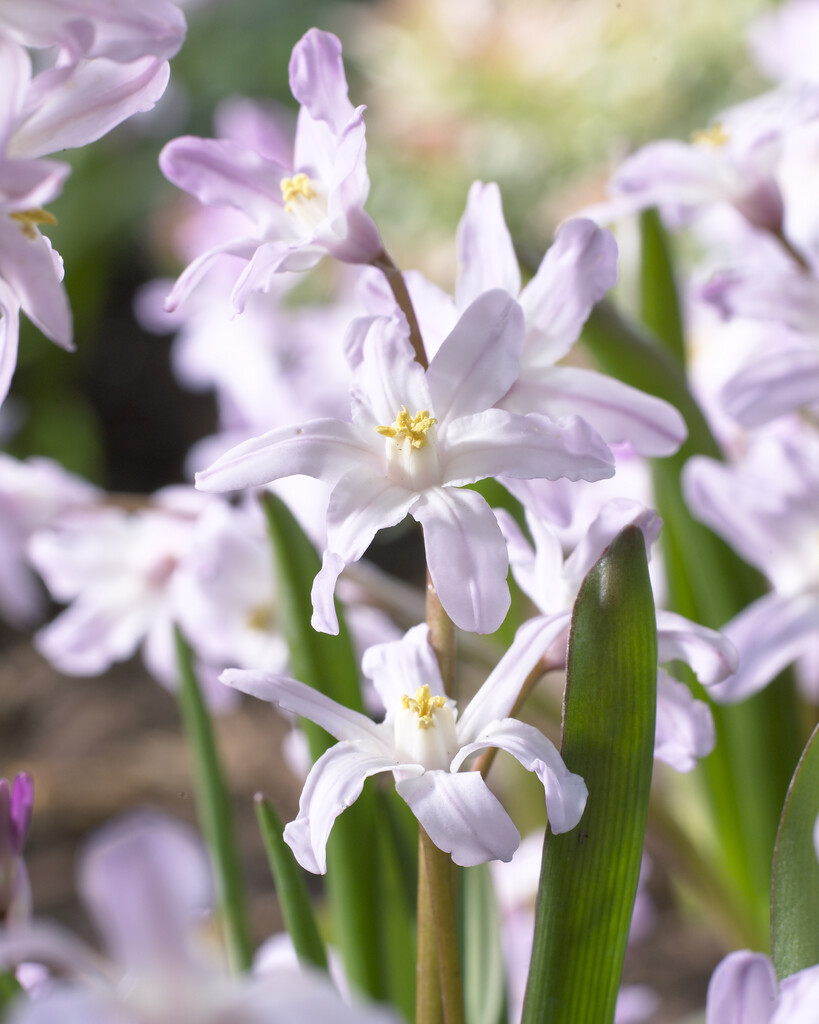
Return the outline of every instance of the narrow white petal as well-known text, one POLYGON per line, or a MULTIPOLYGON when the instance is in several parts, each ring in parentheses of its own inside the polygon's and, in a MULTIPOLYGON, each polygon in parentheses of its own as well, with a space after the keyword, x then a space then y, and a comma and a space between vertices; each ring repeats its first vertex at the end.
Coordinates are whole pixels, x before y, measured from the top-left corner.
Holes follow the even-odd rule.
POLYGON ((700 625, 672 612, 657 610, 658 661, 662 664, 673 660, 682 660, 690 666, 701 683, 706 686, 719 682, 736 670, 738 663, 738 653, 733 643, 721 633, 700 625))
POLYGON ((724 958, 715 970, 708 987, 706 1006, 706 1024, 770 1024, 775 1007, 777 995, 776 977, 771 962, 765 954, 746 951, 736 951, 724 958))
POLYGON ((658 680, 657 711, 654 756, 679 772, 688 772, 694 769, 699 758, 705 757, 712 752, 716 741, 714 722, 710 709, 706 703, 695 699, 686 685, 660 672, 658 680))
POLYGON ((459 274, 456 286, 456 299, 458 307, 463 309, 483 293, 495 288, 502 289, 513 298, 517 298, 521 284, 520 271, 512 240, 504 219, 500 191, 497 184, 477 181, 470 187, 466 209, 458 226, 456 238, 459 268, 459 274))

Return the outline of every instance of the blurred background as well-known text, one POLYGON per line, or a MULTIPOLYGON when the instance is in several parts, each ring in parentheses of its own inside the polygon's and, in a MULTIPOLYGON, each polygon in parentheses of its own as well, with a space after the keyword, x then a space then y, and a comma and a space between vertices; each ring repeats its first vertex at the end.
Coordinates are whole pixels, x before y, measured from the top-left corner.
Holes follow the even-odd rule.
MULTIPOLYGON (((342 41, 353 103, 367 103, 370 209, 393 258, 402 268, 419 267, 445 288, 455 279, 454 231, 473 179, 500 183, 508 223, 524 262, 536 266, 560 219, 601 198, 609 171, 632 149, 654 138, 687 137, 728 104, 753 96, 767 86, 746 56, 745 33, 751 19, 771 5, 758 0, 386 0, 355 3, 265 0, 187 4, 188 38, 172 65, 171 85, 157 110, 129 121, 96 144, 65 156, 74 169, 62 196, 51 208, 59 223, 48 234, 64 259, 78 351, 67 355, 24 322, 17 373, 0 421, 0 447, 19 458, 43 454, 112 491, 143 494, 183 479, 183 461, 191 444, 214 429, 216 410, 211 395, 189 393, 174 382, 168 357, 171 339, 143 333, 132 312, 136 289, 154 277, 179 273, 170 238, 183 198, 160 174, 156 158, 164 142, 180 134, 212 135, 214 108, 227 97, 272 98, 296 113, 286 74, 292 45, 312 24, 337 33, 342 41)), ((28 637, 0 626, 0 713, 4 776, 25 767, 34 774, 37 788, 29 861, 37 913, 52 915, 90 934, 73 900, 73 853, 79 838, 123 808, 148 803, 193 820, 190 777, 173 698, 151 681, 136 660, 94 680, 62 679, 33 651, 28 637)), ((240 830, 254 897, 254 929, 259 940, 278 927, 277 911, 251 809, 252 792, 264 788, 285 817, 296 812, 298 786, 277 755, 285 728, 273 714, 251 708, 224 717, 218 728, 240 815, 240 830)), ((673 869, 660 851, 650 885, 665 920, 629 960, 626 978, 660 987, 664 1000, 656 1021, 673 1020, 702 1004, 710 971, 725 950, 683 914, 673 896, 673 869)))

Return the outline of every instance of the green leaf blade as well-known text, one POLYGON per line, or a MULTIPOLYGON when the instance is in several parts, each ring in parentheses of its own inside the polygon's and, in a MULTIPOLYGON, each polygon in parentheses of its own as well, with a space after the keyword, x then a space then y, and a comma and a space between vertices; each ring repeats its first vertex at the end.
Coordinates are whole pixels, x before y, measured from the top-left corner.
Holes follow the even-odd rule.
POLYGON ((590 791, 587 807, 578 827, 560 836, 547 832, 536 915, 535 937, 522 1024, 609 1024, 613 1018, 640 867, 652 772, 656 711, 657 655, 655 612, 642 533, 633 526, 622 531, 585 579, 575 606, 571 625, 562 754, 570 769, 583 775, 590 791))

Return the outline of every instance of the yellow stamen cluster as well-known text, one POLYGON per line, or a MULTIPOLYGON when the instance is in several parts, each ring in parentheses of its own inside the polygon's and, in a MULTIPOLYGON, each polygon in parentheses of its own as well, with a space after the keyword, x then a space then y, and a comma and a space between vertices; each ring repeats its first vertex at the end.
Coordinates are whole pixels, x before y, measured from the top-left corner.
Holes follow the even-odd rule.
POLYGON ((260 605, 252 609, 249 614, 247 621, 247 625, 251 630, 260 631, 272 631, 276 625, 275 608, 270 604, 266 605, 260 605))
POLYGON ((46 210, 41 208, 34 208, 29 210, 11 213, 10 217, 21 225, 21 230, 26 237, 33 240, 37 237, 37 224, 57 225, 57 221, 53 214, 46 210))
POLYGON ((419 720, 418 724, 420 728, 427 728, 434 724, 433 719, 433 713, 435 709, 445 707, 446 702, 444 697, 437 695, 432 697, 429 685, 425 684, 418 688, 414 698, 404 694, 401 699, 403 709, 414 711, 418 716, 419 720))
POLYGON ((692 133, 691 138, 692 143, 715 148, 719 148, 728 143, 730 136, 720 122, 716 122, 708 128, 704 130, 699 130, 692 133))
POLYGON ((302 198, 309 199, 315 198, 317 194, 311 185, 309 177, 304 173, 298 173, 292 177, 282 179, 280 185, 286 212, 293 212, 297 201, 302 198))
POLYGON ((412 418, 406 406, 403 406, 397 416, 394 424, 390 426, 376 426, 376 430, 380 435, 400 441, 408 440, 414 449, 423 448, 428 442, 426 435, 430 428, 437 423, 437 419, 429 416, 429 410, 420 410, 412 418))

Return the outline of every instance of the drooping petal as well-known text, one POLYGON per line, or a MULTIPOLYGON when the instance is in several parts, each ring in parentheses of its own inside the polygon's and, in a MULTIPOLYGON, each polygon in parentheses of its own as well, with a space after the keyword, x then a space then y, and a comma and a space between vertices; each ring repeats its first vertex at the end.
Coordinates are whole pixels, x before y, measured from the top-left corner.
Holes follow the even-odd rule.
POLYGON ((764 954, 747 951, 738 951, 730 954, 721 961, 711 978, 708 988, 706 1008, 706 1024, 770 1024, 775 1007, 777 987, 775 974, 771 962, 764 954))
POLYGON ((348 96, 348 88, 343 64, 341 43, 336 36, 312 27, 293 48, 289 66, 290 89, 293 95, 314 120, 326 122, 330 129, 338 135, 355 112, 348 96))
POLYGON ((56 67, 40 73, 33 80, 27 99, 24 119, 16 131, 10 152, 17 156, 38 157, 64 149, 78 148, 98 139, 135 113, 151 110, 164 93, 170 74, 168 63, 158 58, 149 57, 124 64, 104 58, 81 62, 73 67, 56 67))
POLYGON ((675 659, 683 661, 690 666, 701 683, 706 687, 717 683, 736 670, 738 662, 738 655, 735 645, 721 633, 700 625, 672 612, 657 610, 658 660, 661 664, 675 659))
POLYGON ((392 710, 399 705, 403 694, 412 695, 424 684, 429 685, 432 695, 445 695, 437 659, 429 641, 429 629, 425 622, 412 628, 399 640, 375 645, 365 651, 362 660, 362 670, 365 676, 371 680, 389 716, 392 710))
POLYGON ((746 699, 766 686, 786 667, 808 650, 815 643, 819 625, 819 597, 810 593, 787 598, 773 592, 755 601, 723 627, 722 632, 735 646, 739 654, 739 664, 735 673, 709 689, 709 696, 721 703, 733 703, 746 699))
POLYGON ((658 680, 657 711, 654 756, 679 772, 688 772, 694 769, 699 758, 705 757, 712 752, 716 741, 714 721, 710 709, 706 703, 695 699, 686 685, 660 672, 658 680))
POLYGON ((335 589, 338 579, 346 564, 343 558, 331 550, 325 550, 320 570, 314 579, 311 591, 311 601, 313 608, 311 623, 313 629, 333 635, 339 635, 339 624, 335 604, 335 589))
POLYGON ((46 159, 8 160, 0 160, 0 207, 7 212, 24 212, 45 206, 61 193, 63 184, 70 172, 69 164, 46 159))
POLYGON ((511 754, 528 770, 536 774, 544 786, 546 807, 552 832, 559 834, 570 830, 578 824, 586 804, 588 790, 582 777, 569 771, 553 743, 534 726, 509 718, 491 722, 478 734, 473 742, 462 747, 452 764, 453 771, 471 754, 487 747, 497 747, 511 754))
POLYGON ((14 292, 23 311, 44 334, 63 348, 72 349, 72 324, 69 306, 62 283, 61 265, 47 238, 35 231, 33 239, 23 232, 19 224, 5 216, 0 216, 0 276, 14 292))
POLYGON ((560 227, 535 276, 523 289, 519 300, 526 317, 527 339, 524 361, 527 365, 550 365, 567 353, 577 338, 592 308, 617 281, 617 246, 612 233, 589 220, 578 218, 566 222, 560 227))
POLYGON ((91 911, 113 959, 125 969, 137 972, 159 971, 167 975, 177 969, 183 970, 191 964, 192 954, 188 939, 194 922, 213 902, 211 874, 206 850, 194 832, 176 821, 148 812, 138 812, 117 821, 94 835, 85 848, 80 861, 78 883, 84 903, 91 911))
POLYGON ((273 704, 285 711, 304 717, 320 726, 337 739, 347 741, 356 741, 386 756, 389 748, 384 737, 384 731, 364 715, 347 708, 311 687, 282 674, 257 672, 251 670, 227 669, 218 677, 225 684, 255 697, 273 704))
POLYGON ((563 613, 551 616, 538 616, 525 623, 518 629, 514 641, 477 693, 462 712, 457 723, 458 741, 463 745, 474 743, 477 738, 490 723, 506 718, 511 711, 520 693, 523 684, 552 644, 569 624, 571 613, 569 609, 563 613))
POLYGON ((639 454, 650 457, 664 457, 676 452, 687 436, 687 429, 681 414, 669 403, 600 373, 576 367, 548 366, 542 368, 526 369, 502 405, 517 412, 538 412, 553 418, 574 414, 584 419, 610 444, 628 441, 639 454))
POLYGON ((258 247, 257 239, 248 237, 233 240, 208 250, 194 259, 179 276, 164 302, 164 308, 167 313, 173 313, 190 295, 217 259, 221 256, 235 256, 249 261, 258 247))
POLYGON ((464 311, 453 330, 442 343, 431 362, 426 377, 434 410, 439 422, 439 431, 443 432, 452 420, 488 409, 500 400, 518 377, 524 336, 523 314, 517 303, 506 292, 496 289, 480 296, 464 311))
POLYGON ((412 511, 413 517, 422 524, 429 573, 444 609, 458 627, 470 632, 490 633, 499 628, 508 610, 511 598, 506 580, 508 561, 506 547, 494 516, 484 499, 475 492, 450 488, 432 488, 423 493, 412 511))
POLYGON ((407 803, 435 845, 452 856, 454 863, 467 867, 493 860, 509 861, 519 845, 520 835, 511 820, 478 772, 453 773, 442 771, 427 771, 422 775, 396 782, 396 790, 407 803))
POLYGON ((234 309, 239 313, 243 312, 246 304, 253 293, 269 291, 273 285, 273 280, 278 273, 284 271, 303 272, 315 266, 326 253, 326 248, 317 244, 309 244, 300 239, 289 240, 289 230, 285 239, 277 239, 257 245, 247 265, 238 278, 231 294, 231 299, 234 309))
POLYGON ((332 483, 351 470, 367 464, 378 468, 380 456, 362 438, 352 424, 330 418, 314 420, 302 425, 277 428, 259 437, 250 439, 227 452, 209 467, 196 475, 196 485, 200 490, 225 491, 261 486, 274 480, 295 475, 305 475, 332 483))
POLYGON ((410 512, 419 499, 417 494, 395 484, 381 473, 373 473, 370 466, 352 470, 340 479, 331 493, 327 511, 327 547, 343 558, 346 563, 358 560, 369 546, 378 530, 396 525, 410 512))
POLYGON ((518 298, 521 284, 520 271, 512 240, 504 219, 500 191, 497 184, 475 181, 470 188, 465 212, 459 223, 456 236, 459 270, 456 286, 456 302, 459 309, 464 309, 484 292, 498 288, 504 290, 513 298, 518 298))
POLYGON ((464 416, 449 424, 446 433, 446 450, 442 454, 444 483, 457 486, 498 475, 514 478, 598 480, 614 475, 614 458, 608 447, 591 427, 579 417, 568 417, 555 421, 534 413, 525 416, 500 409, 488 409, 473 415, 464 416))
POLYGON ((302 792, 298 816, 284 828, 284 837, 302 866, 313 873, 326 873, 326 844, 335 819, 359 797, 366 778, 377 773, 398 769, 410 773, 424 773, 421 765, 403 765, 392 755, 372 752, 372 746, 364 746, 353 741, 343 741, 328 749, 312 767, 302 792))

